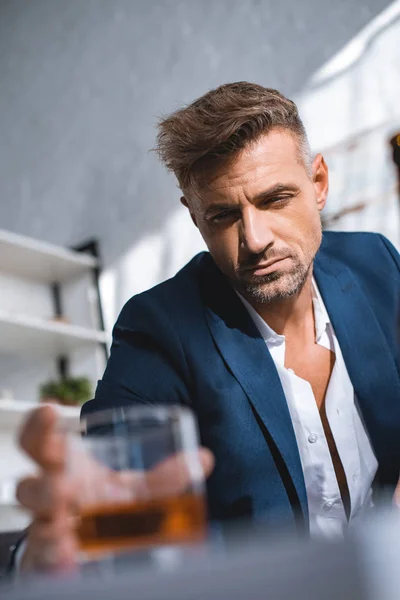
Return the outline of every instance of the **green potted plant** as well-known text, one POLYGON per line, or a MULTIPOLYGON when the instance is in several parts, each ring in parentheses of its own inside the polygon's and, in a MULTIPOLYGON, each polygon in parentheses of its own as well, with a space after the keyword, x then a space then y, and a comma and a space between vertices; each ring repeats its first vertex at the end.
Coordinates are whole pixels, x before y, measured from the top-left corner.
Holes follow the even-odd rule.
POLYGON ((92 398, 92 387, 88 378, 84 377, 68 377, 57 381, 52 380, 45 383, 40 386, 40 398, 41 402, 62 404, 68 406, 79 406, 92 398))

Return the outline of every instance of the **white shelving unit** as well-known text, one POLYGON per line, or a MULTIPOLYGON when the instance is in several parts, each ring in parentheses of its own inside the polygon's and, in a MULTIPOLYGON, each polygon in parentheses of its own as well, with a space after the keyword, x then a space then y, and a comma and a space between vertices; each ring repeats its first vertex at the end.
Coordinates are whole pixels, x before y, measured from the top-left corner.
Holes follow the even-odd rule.
MULTIPOLYGON (((97 258, 86 253, 73 251, 2 230, 0 230, 0 274, 52 288, 52 294, 55 286, 59 287, 68 282, 97 270, 99 266, 97 258)), ((79 348, 93 346, 100 344, 106 345, 110 342, 104 330, 61 321, 55 313, 52 318, 45 319, 42 315, 22 313, 14 306, 3 308, 0 294, 0 352, 11 352, 25 354, 32 352, 53 356, 67 353, 79 348)))
POLYGON ((69 250, 0 229, 0 270, 5 272, 25 278, 47 283, 62 282, 84 273, 89 269, 97 267, 98 263, 96 258, 89 255, 69 250))
POLYGON ((0 309, 0 351, 7 350, 25 354, 32 351, 42 354, 52 356, 64 354, 82 347, 108 343, 108 336, 104 331, 100 331, 55 321, 48 321, 25 315, 14 314, 0 309))
MULTIPOLYGON (((88 252, 66 249, 9 232, 0 229, 0 390, 9 390, 16 399, 8 400, 0 399, 0 532, 26 527, 28 517, 18 508, 15 498, 16 481, 34 470, 34 466, 18 447, 18 432, 27 414, 37 406, 38 390, 41 383, 71 370, 71 375, 88 375, 94 385, 104 367, 109 338, 103 327, 98 282, 99 265, 97 257, 88 252)), ((78 423, 80 408, 70 407, 56 407, 63 419, 71 424, 78 423)))

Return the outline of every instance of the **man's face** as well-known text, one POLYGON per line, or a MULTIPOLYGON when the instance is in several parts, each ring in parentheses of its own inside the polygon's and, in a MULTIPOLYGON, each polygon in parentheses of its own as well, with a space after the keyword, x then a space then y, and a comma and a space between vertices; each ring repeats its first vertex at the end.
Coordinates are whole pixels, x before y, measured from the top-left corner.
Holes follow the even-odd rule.
POLYGON ((276 128, 241 152, 234 162, 219 170, 195 196, 183 201, 188 207, 217 265, 237 290, 253 303, 267 303, 290 297, 298 293, 303 286, 322 238, 320 213, 325 203, 328 186, 328 175, 326 166, 320 154, 314 159, 312 177, 300 160, 297 141, 290 132, 276 128))

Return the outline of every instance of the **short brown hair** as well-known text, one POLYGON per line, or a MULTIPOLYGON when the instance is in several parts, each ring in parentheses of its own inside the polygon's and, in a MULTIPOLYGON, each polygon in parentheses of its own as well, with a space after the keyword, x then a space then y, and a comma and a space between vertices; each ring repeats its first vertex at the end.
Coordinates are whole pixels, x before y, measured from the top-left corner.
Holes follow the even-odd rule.
POLYGON ((167 168, 174 173, 182 190, 193 189, 195 182, 199 183, 199 177, 216 171, 223 161, 231 160, 245 147, 273 128, 284 128, 292 132, 299 142, 300 159, 310 171, 310 153, 306 133, 295 103, 285 97, 278 91, 247 82, 237 82, 223 85, 207 93, 187 106, 162 119, 159 123, 156 150, 160 158, 167 168))

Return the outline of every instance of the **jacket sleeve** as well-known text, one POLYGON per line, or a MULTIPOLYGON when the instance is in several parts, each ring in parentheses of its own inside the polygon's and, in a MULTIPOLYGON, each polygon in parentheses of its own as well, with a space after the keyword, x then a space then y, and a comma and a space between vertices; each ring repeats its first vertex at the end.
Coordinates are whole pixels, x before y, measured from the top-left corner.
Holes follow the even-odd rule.
MULTIPOLYGON (((394 269, 392 271, 395 288, 397 291, 397 355, 397 366, 400 373, 400 256, 398 252, 389 240, 382 235, 379 235, 381 241, 385 247, 386 250, 388 251, 393 262, 394 269)), ((391 277, 389 271, 386 276, 391 277)))
POLYGON ((82 409, 82 416, 89 412, 121 406, 136 404, 190 404, 189 381, 189 374, 185 355, 179 336, 161 302, 153 297, 148 292, 132 298, 122 310, 113 331, 113 338, 110 357, 102 379, 98 383, 94 400, 89 401, 82 409))
POLYGON ((397 269, 399 276, 398 281, 398 285, 400 289, 400 255, 393 245, 387 238, 380 234, 379 233, 379 237, 384 246, 391 256, 397 269))

